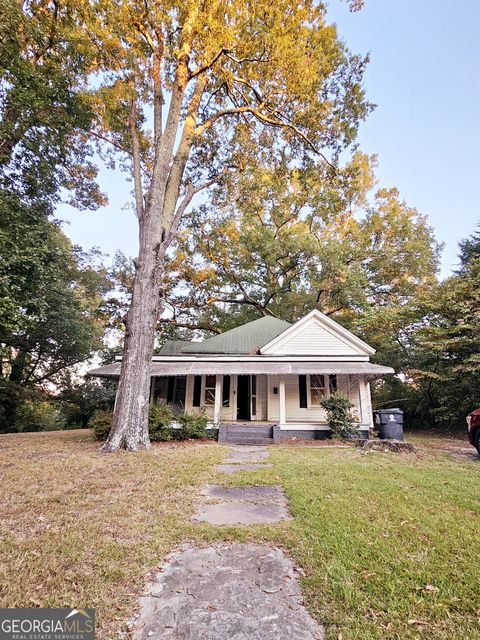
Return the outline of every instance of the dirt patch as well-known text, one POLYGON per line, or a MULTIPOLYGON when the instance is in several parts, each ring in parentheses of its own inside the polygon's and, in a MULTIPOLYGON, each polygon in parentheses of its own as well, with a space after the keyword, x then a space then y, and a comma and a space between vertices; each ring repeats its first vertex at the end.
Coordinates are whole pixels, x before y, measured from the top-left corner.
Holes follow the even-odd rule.
POLYGON ((476 450, 472 447, 467 448, 463 447, 457 447, 453 446, 440 449, 443 452, 461 459, 475 462, 480 463, 480 458, 476 450))

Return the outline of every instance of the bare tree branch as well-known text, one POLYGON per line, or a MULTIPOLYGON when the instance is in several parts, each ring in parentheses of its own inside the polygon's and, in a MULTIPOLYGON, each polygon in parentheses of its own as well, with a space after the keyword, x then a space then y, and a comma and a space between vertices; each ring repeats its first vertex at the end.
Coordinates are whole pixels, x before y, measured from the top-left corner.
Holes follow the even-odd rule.
POLYGON ((226 48, 221 48, 217 53, 211 60, 190 73, 188 78, 192 79, 203 73, 213 67, 215 63, 219 60, 221 56, 230 50, 226 48))
POLYGON ((220 174, 210 180, 195 187, 190 184, 188 185, 186 194, 175 212, 167 238, 165 242, 166 249, 171 243, 174 238, 178 228, 178 226, 185 211, 191 202, 194 196, 218 181, 220 174))
POLYGON ((132 98, 131 104, 130 123, 129 121, 132 146, 132 152, 133 174, 135 198, 136 209, 136 213, 139 220, 143 219, 144 211, 144 200, 141 175, 140 143, 139 138, 137 124, 137 107, 136 98, 132 98))

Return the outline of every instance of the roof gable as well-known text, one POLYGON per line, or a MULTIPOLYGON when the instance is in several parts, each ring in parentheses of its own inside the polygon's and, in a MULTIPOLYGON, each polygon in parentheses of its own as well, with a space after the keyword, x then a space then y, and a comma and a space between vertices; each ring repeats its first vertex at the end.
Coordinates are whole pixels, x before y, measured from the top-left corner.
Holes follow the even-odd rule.
POLYGON ((204 342, 190 343, 182 349, 182 353, 215 354, 252 354, 257 353, 262 346, 268 343, 291 326, 291 324, 283 320, 270 316, 266 316, 256 320, 245 324, 203 341, 204 342))
POLYGON ((353 356, 367 356, 373 354, 375 350, 342 326, 318 310, 313 310, 261 348, 261 354, 272 355, 353 356))

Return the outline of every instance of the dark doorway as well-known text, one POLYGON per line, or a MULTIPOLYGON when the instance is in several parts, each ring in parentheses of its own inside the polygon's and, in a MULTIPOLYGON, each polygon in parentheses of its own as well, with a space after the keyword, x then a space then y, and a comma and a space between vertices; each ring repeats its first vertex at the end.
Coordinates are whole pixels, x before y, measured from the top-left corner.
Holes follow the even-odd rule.
POLYGON ((238 375, 237 392, 237 420, 244 420, 249 421, 251 418, 250 386, 250 375, 238 375))

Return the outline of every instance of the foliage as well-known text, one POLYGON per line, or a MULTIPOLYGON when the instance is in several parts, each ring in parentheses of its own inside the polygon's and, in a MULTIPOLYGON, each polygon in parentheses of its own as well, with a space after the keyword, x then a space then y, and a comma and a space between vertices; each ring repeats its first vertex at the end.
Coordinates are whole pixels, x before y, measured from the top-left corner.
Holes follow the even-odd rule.
POLYGON ((90 419, 95 412, 99 410, 113 410, 115 395, 115 384, 109 381, 104 382, 100 382, 96 379, 88 378, 84 381, 78 382, 73 382, 69 370, 65 376, 61 383, 61 391, 58 397, 60 401, 60 408, 65 424, 65 428, 80 427, 86 428, 90 419))
POLYGON ((43 387, 47 384, 60 384, 62 376, 66 370, 90 357, 93 351, 101 346, 104 328, 103 297, 111 286, 104 269, 95 266, 97 255, 86 254, 72 245, 57 225, 49 220, 33 207, 27 207, 14 195, 7 196, 0 190, 0 346, 2 361, 0 373, 0 393, 8 397, 8 405, 5 410, 7 423, 15 423, 15 412, 23 390, 43 387))
POLYGON ((86 134, 91 125, 93 113, 90 97, 85 88, 86 77, 93 64, 94 51, 87 33, 79 28, 81 11, 77 3, 68 1, 61 4, 40 0, 29 0, 19 3, 14 0, 0 0, 0 188, 16 194, 26 202, 47 205, 58 201, 63 186, 71 204, 84 208, 91 208, 106 202, 95 183, 96 169, 90 158, 94 150, 86 134))
POLYGON ((88 426, 93 429, 94 435, 96 439, 102 440, 106 439, 110 431, 112 423, 113 416, 113 412, 109 411, 101 410, 95 413, 89 420, 88 426))
POLYGON ((224 330, 262 315, 272 314, 287 320, 295 320, 314 308, 338 317, 347 325, 354 325, 360 312, 405 304, 419 288, 434 282, 438 261, 438 248, 425 218, 401 200, 397 190, 378 190, 372 203, 369 196, 374 180, 374 159, 358 153, 333 177, 321 164, 306 161, 302 164, 296 163, 286 150, 280 153, 269 136, 265 135, 246 153, 244 170, 231 176, 221 189, 217 189, 212 204, 200 206, 185 219, 176 254, 170 261, 165 287, 167 304, 172 312, 164 321, 209 330, 224 330))
POLYGON ((173 418, 172 412, 170 406, 163 404, 155 404, 150 407, 149 414, 149 436, 152 441, 168 441, 174 438, 173 430, 171 425, 173 418))
POLYGON ((364 326, 371 327, 375 324, 374 339, 380 348, 378 356, 404 374, 404 380, 388 380, 375 386, 374 402, 398 405, 405 411, 405 422, 406 426, 435 427, 450 429, 465 429, 465 416, 472 410, 480 405, 480 360, 478 354, 478 346, 480 339, 480 260, 477 256, 479 239, 477 234, 461 244, 460 267, 456 273, 434 286, 423 290, 402 309, 388 315, 383 314, 381 323, 371 316, 363 319, 364 326))
MULTIPOLYGON (((179 440, 212 438, 216 434, 207 428, 208 421, 204 412, 190 414, 185 412, 174 418, 180 423, 180 427, 172 427, 173 417, 171 409, 167 404, 155 404, 150 407, 149 414, 149 436, 152 441, 169 441, 173 439, 179 440)), ((113 416, 112 412, 104 411, 99 411, 90 419, 89 426, 94 429, 95 438, 105 440, 110 430, 113 416)))
POLYGON ((207 427, 208 420, 206 415, 202 410, 201 412, 189 414, 185 412, 179 415, 177 419, 181 426, 178 432, 178 439, 198 439, 214 437, 215 433, 212 429, 208 430, 207 427))
POLYGON ((20 432, 31 432, 60 430, 63 426, 63 421, 57 405, 51 401, 41 400, 26 400, 19 408, 15 417, 15 421, 14 430, 20 432))
POLYGON ((79 28, 81 23, 78 3, 66 2, 0 0, 0 357, 0 395, 4 400, 0 430, 11 430, 16 422, 16 410, 31 393, 59 384, 64 371, 89 357, 100 344, 102 332, 101 299, 109 286, 105 272, 96 266, 98 255, 84 253, 70 243, 52 217, 56 204, 64 197, 78 208, 91 209, 106 202, 95 183, 96 169, 91 159, 94 149, 88 136, 94 114, 89 93, 86 88, 86 78, 94 66, 95 54, 88 35, 79 28))
POLYGON ((350 409, 354 406, 346 396, 339 392, 337 392, 323 398, 320 403, 322 407, 326 411, 328 423, 330 427, 332 437, 345 439, 354 435, 358 435, 349 413, 350 409))

